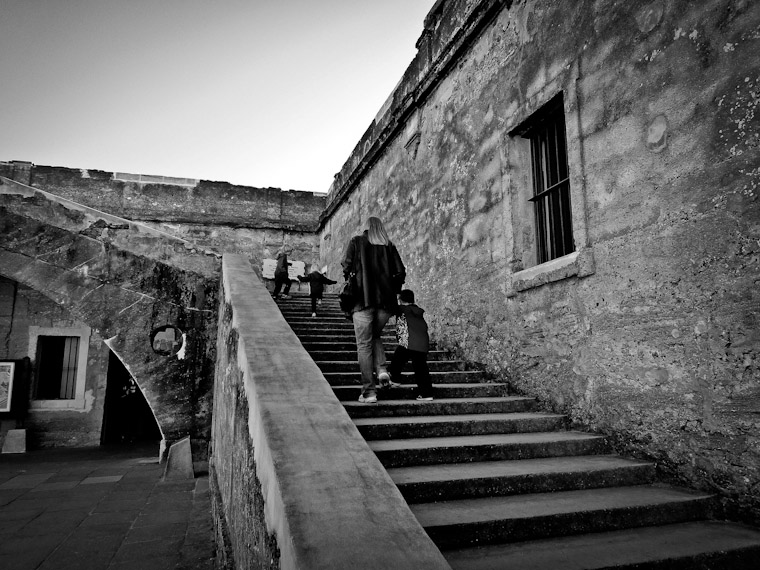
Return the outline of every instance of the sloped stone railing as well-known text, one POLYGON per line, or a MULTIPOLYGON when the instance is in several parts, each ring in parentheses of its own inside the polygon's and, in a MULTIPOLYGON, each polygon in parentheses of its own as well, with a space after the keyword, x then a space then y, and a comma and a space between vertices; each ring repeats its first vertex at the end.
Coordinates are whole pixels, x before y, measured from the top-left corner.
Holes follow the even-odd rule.
POLYGON ((226 543, 220 553, 227 567, 244 568, 321 569, 444 569, 450 567, 414 517, 400 493, 358 431, 312 359, 307 354, 244 256, 224 255, 212 435, 211 477, 214 488, 214 507, 219 543, 226 543))

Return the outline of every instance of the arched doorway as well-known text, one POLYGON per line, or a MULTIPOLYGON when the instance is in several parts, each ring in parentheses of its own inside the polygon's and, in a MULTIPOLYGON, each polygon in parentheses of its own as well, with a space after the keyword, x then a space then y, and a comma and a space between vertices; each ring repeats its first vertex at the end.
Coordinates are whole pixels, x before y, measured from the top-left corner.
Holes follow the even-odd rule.
POLYGON ((101 444, 138 443, 149 443, 154 442, 158 445, 162 437, 160 430, 153 413, 141 390, 121 361, 113 352, 109 351, 109 357, 103 418, 103 425, 101 433, 101 444))

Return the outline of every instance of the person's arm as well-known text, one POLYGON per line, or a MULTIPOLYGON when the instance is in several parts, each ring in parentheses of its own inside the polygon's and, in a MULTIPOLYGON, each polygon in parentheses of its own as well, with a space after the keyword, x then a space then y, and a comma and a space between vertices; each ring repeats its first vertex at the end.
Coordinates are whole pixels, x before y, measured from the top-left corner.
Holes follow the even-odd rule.
POLYGON ((321 280, 323 284, 328 285, 335 284, 338 282, 333 280, 332 280, 323 275, 322 274, 321 280))
POLYGON ((405 267, 402 261, 395 245, 391 245, 392 269, 392 280, 396 288, 397 292, 401 290, 405 280, 406 274, 405 267))
POLYGON ((344 278, 347 280, 349 276, 354 270, 354 261, 357 254, 356 249, 356 240, 352 238, 349 242, 344 255, 344 258, 341 265, 342 265, 344 278))

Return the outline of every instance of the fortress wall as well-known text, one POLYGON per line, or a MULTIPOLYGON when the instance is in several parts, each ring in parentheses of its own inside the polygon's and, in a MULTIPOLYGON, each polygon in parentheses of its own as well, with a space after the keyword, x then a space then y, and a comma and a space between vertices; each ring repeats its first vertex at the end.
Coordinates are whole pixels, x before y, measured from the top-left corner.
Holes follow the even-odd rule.
POLYGON ((664 474, 723 495, 728 506, 756 520, 760 517, 760 444, 757 419, 760 408, 760 158, 760 75, 758 71, 760 5, 746 0, 573 2, 531 0, 524 2, 448 0, 437 4, 427 19, 416 58, 335 179, 320 226, 323 260, 336 275, 348 238, 362 230, 369 215, 382 217, 408 266, 408 286, 415 290, 439 345, 484 364, 493 375, 509 378, 514 389, 537 396, 550 408, 568 413, 574 421, 613 435, 621 451, 654 459, 664 474), (519 128, 561 93, 565 120, 575 252, 548 263, 536 262, 531 161, 519 128))

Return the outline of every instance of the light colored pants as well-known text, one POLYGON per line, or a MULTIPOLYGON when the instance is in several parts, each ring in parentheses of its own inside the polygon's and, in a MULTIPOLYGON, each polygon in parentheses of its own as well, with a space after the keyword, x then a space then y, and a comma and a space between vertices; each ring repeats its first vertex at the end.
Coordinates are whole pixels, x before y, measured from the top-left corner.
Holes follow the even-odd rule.
POLYGON ((386 372, 386 360, 382 337, 383 330, 392 314, 386 309, 370 307, 353 313, 353 321, 356 339, 358 360, 362 378, 362 396, 376 395, 376 386, 373 372, 386 372))

